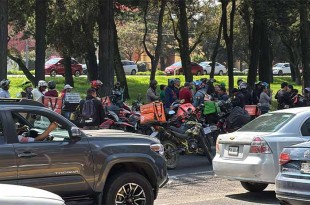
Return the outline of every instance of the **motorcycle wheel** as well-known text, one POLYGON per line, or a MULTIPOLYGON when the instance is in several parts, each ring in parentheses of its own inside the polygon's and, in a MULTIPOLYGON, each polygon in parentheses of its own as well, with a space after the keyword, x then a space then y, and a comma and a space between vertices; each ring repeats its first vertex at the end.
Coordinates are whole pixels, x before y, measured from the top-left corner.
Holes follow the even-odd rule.
POLYGON ((213 156, 211 146, 211 144, 208 137, 205 137, 203 132, 201 132, 201 137, 204 151, 205 155, 208 159, 208 160, 210 163, 211 164, 212 164, 212 160, 213 156))
POLYGON ((164 147, 164 155, 166 159, 167 163, 167 169, 175 169, 177 165, 178 157, 179 159, 179 154, 177 150, 177 147, 173 142, 169 141, 163 141, 162 144, 164 147))

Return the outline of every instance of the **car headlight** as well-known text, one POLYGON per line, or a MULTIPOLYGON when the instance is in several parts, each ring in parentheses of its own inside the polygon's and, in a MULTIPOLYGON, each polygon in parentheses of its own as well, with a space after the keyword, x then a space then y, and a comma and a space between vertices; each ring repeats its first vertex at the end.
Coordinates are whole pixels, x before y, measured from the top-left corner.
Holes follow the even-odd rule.
POLYGON ((164 148, 162 144, 152 144, 151 146, 150 144, 150 149, 155 152, 158 153, 158 154, 163 156, 164 154, 164 148))

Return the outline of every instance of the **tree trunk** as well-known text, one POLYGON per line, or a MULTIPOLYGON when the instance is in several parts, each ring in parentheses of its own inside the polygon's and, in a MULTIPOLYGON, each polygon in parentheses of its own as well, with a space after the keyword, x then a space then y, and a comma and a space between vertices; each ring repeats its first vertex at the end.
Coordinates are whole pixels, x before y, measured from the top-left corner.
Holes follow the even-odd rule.
POLYGON ((72 74, 71 63, 71 57, 69 55, 65 54, 64 55, 64 60, 65 76, 65 84, 68 84, 72 86, 73 87, 74 87, 74 83, 72 74))
POLYGON ((189 45, 188 26, 188 22, 186 7, 186 0, 178 0, 178 6, 180 14, 179 19, 179 24, 178 28, 179 28, 181 42, 182 46, 180 46, 181 59, 183 71, 185 76, 185 81, 188 82, 192 82, 193 80, 193 75, 191 71, 191 62, 189 49, 189 45))
POLYGON ((98 78, 98 67, 96 53, 96 49, 94 45, 93 48, 88 51, 86 55, 87 74, 89 82, 90 81, 99 79, 98 78))
POLYGON ((35 64, 35 76, 36 84, 35 82, 36 86, 38 82, 40 80, 45 80, 45 69, 44 71, 45 65, 45 60, 46 40, 46 27, 47 15, 48 1, 46 0, 36 0, 35 7, 35 22, 36 26, 35 31, 35 51, 36 55, 35 64))
POLYGON ((272 71, 272 52, 271 43, 269 39, 268 32, 267 22, 265 20, 262 25, 261 40, 260 46, 260 50, 259 69, 259 80, 265 82, 267 82, 269 85, 272 80, 271 78, 273 74, 272 71))
POLYGON ((9 52, 8 54, 8 57, 12 60, 17 63, 19 67, 23 72, 27 79, 32 82, 33 85, 37 85, 35 81, 35 78, 30 72, 26 66, 21 58, 16 57, 12 56, 9 52))
POLYGON ((100 96, 107 96, 111 94, 114 83, 114 70, 115 66, 114 61, 114 35, 113 26, 114 22, 113 1, 98 0, 99 6, 99 18, 98 22, 99 28, 99 67, 98 72, 99 78, 103 83, 99 91, 100 96))
POLYGON ((284 44, 288 51, 289 55, 289 59, 291 71, 292 79, 297 85, 301 85, 301 74, 299 68, 300 58, 298 49, 296 45, 297 44, 291 45, 294 43, 289 43, 284 42, 284 44))
POLYGON ((254 6, 254 20, 252 33, 251 52, 250 63, 249 68, 248 77, 247 81, 248 85, 254 88, 255 80, 256 82, 257 71, 259 60, 259 55, 261 40, 262 24, 262 20, 260 16, 260 14, 254 6))
POLYGON ((114 18, 113 17, 113 22, 114 40, 114 49, 115 47, 114 53, 115 51, 114 58, 115 67, 114 69, 116 74, 117 80, 118 81, 121 83, 121 87, 124 88, 124 100, 128 99, 130 98, 129 93, 127 81, 125 73, 121 60, 121 58, 118 45, 118 39, 117 30, 114 18))
POLYGON ((303 73, 303 88, 310 87, 310 37, 310 33, 308 16, 308 12, 307 1, 300 1, 300 6, 299 10, 300 14, 300 28, 301 44, 302 56, 301 54, 302 59, 303 73))
POLYGON ((6 79, 7 77, 7 53, 8 33, 8 0, 0 0, 0 80, 2 79, 6 79))
POLYGON ((223 19, 222 17, 220 22, 218 34, 216 42, 211 58, 212 63, 211 65, 211 69, 210 78, 214 78, 215 64, 216 58, 218 51, 219 47, 222 34, 222 27, 223 23, 223 19))

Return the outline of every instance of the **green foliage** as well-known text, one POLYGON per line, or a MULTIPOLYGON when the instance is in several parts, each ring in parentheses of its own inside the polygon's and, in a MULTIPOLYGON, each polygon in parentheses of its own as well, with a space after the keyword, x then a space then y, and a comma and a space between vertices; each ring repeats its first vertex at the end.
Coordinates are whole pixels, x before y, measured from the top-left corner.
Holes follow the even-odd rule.
POLYGON ((192 61, 198 63, 203 62, 201 61, 205 61, 205 57, 200 55, 195 55, 192 57, 192 61))

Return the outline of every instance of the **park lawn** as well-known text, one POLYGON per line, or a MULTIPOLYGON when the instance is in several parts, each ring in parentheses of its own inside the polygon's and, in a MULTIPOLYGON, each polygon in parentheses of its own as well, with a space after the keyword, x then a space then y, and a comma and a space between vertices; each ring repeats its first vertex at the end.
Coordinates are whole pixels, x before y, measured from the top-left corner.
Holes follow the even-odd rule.
MULTIPOLYGON (((128 84, 130 97, 129 103, 136 99, 140 94, 142 97, 142 99, 145 99, 146 90, 148 89, 149 80, 149 76, 140 76, 127 76, 127 80, 128 84)), ((85 75, 80 77, 74 77, 74 83, 75 83, 73 91, 80 93, 82 97, 86 97, 86 91, 90 86, 85 75)), ((292 85, 301 92, 301 86, 295 86, 295 83, 290 80, 292 79, 288 76, 274 76, 274 83, 271 84, 271 89, 273 92, 273 99, 275 94, 280 88, 280 84, 285 81, 292 85)), ((9 80, 11 80, 10 92, 12 97, 15 97, 17 93, 21 91, 21 83, 28 79, 25 77, 9 77, 9 80)), ((63 89, 64 83, 64 77, 60 77, 52 78, 47 76, 46 81, 53 80, 57 83, 57 89, 59 92, 63 89)), ((158 81, 158 85, 164 84, 167 85, 169 78, 173 78, 174 76, 156 76, 156 80, 158 81)), ((217 83, 225 83, 228 88, 228 76, 216 76, 217 83)), ((234 76, 235 83, 235 87, 237 85, 236 81, 240 78, 246 80, 246 76, 234 76)), ((194 80, 198 80, 203 77, 210 77, 208 76, 194 76, 194 80)), ((175 76, 176 77, 180 78, 182 85, 184 82, 184 76, 175 76)), ((273 100, 273 109, 276 105, 276 100, 273 100)), ((159 85, 158 90, 159 92, 159 85)))

